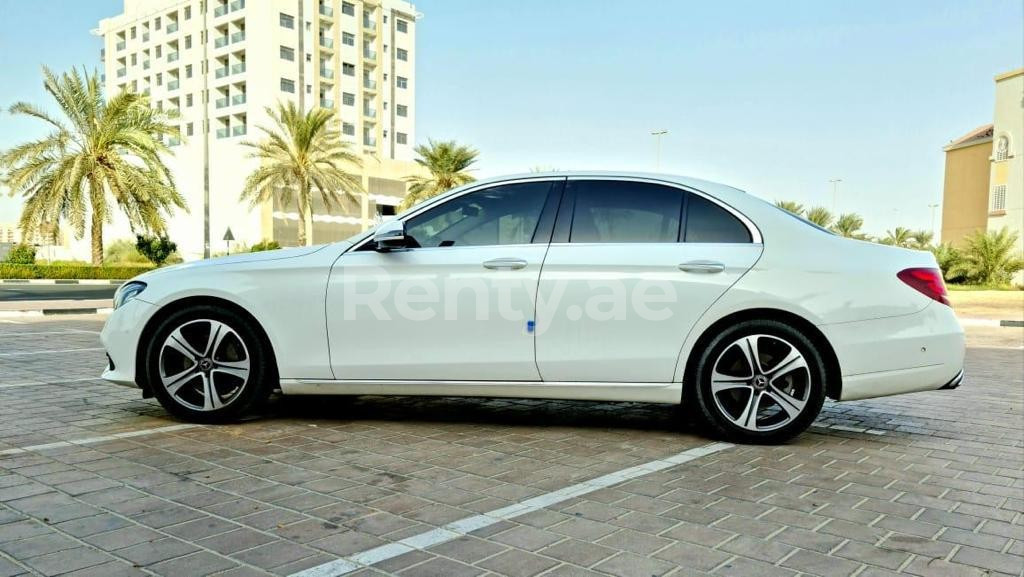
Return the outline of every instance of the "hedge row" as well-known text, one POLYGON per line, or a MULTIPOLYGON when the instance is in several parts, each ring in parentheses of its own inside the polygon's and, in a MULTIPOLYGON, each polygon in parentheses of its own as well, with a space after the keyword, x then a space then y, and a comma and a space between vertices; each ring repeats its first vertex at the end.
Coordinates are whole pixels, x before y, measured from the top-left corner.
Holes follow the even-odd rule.
POLYGON ((102 266, 80 265, 25 265, 5 263, 0 263, 0 279, 95 279, 126 280, 153 269, 152 267, 140 266, 102 266))

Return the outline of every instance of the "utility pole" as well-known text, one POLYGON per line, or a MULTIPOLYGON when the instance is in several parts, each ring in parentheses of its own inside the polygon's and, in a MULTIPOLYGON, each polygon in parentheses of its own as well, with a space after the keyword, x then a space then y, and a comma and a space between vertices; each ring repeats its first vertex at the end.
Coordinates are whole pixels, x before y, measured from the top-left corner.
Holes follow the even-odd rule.
POLYGON ((941 204, 936 203, 934 204, 930 204, 928 205, 931 210, 931 230, 937 239, 942 235, 939 234, 935 234, 935 224, 936 210, 941 204))
POLYGON ((651 131, 651 135, 655 137, 656 141, 656 170, 660 172, 661 146, 661 140, 664 135, 668 134, 667 130, 651 131))
POLYGON ((832 184, 833 200, 833 213, 837 212, 837 189, 838 183, 842 182, 842 179, 831 179, 828 181, 832 184))

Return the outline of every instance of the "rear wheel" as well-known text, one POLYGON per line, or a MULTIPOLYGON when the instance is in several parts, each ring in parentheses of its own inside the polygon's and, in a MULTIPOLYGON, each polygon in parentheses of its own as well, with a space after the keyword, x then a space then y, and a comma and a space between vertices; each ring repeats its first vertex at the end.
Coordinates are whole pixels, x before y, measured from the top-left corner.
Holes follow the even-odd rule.
POLYGON ((162 406, 174 415, 190 421, 208 423, 226 422, 236 420, 265 401, 272 389, 272 370, 269 363, 269 351, 251 321, 223 307, 204 305, 188 308, 174 313, 160 324, 149 342, 145 359, 149 385, 162 406))
POLYGON ((825 398, 827 372, 820 351, 799 331, 781 322, 764 320, 753 320, 739 323, 716 337, 703 352, 697 366, 695 391, 699 416, 720 435, 743 442, 764 443, 782 442, 804 431, 819 414, 825 398))

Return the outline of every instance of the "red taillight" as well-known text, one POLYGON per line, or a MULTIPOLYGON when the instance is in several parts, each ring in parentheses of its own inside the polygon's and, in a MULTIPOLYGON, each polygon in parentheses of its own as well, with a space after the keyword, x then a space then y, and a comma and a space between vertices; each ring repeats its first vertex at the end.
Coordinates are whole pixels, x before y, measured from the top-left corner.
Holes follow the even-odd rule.
POLYGON ((940 270, 933 268, 909 268, 901 271, 897 274, 898 278, 906 284, 930 298, 951 307, 948 295, 940 270))

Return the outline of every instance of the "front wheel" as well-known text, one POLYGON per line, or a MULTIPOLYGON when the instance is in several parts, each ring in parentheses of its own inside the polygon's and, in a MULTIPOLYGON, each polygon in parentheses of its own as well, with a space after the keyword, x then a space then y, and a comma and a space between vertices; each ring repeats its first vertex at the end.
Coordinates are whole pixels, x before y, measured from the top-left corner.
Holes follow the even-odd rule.
POLYGON ((784 323, 766 320, 753 320, 738 323, 717 336, 702 353, 695 372, 697 382, 694 388, 699 416, 719 435, 742 442, 761 443, 778 443, 789 439, 804 431, 818 415, 824 402, 827 374, 821 353, 813 343, 799 331, 784 323))
POLYGON ((272 369, 269 361, 269 351, 250 320, 222 307, 205 305, 183 309, 174 313, 158 326, 148 344, 145 359, 148 384, 161 405, 172 414, 189 421, 207 423, 227 422, 236 420, 255 408, 268 398, 271 388, 272 369))

